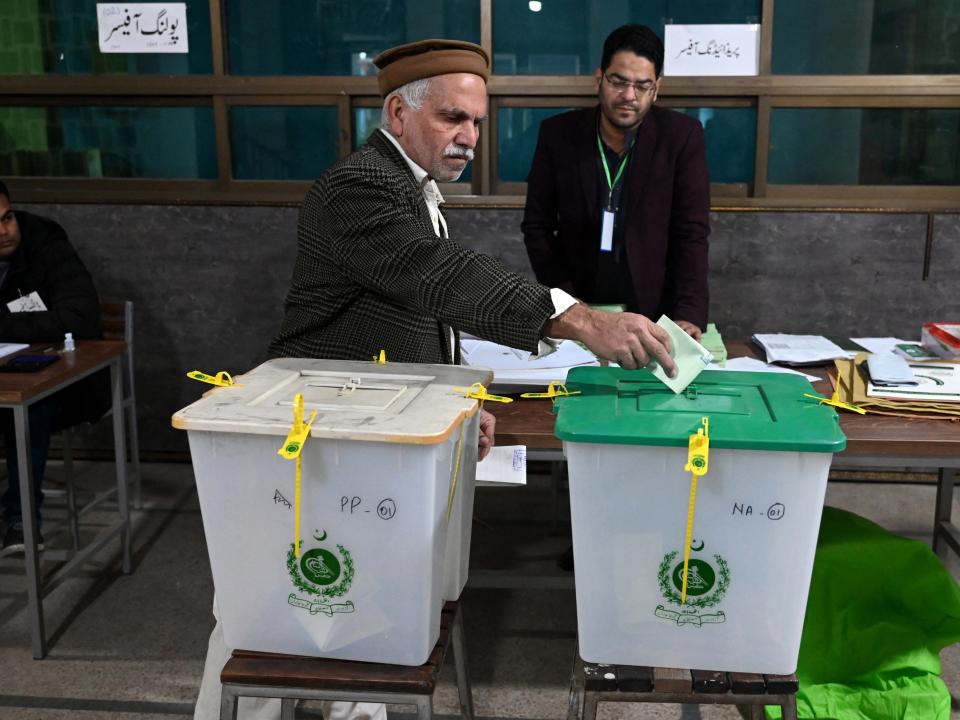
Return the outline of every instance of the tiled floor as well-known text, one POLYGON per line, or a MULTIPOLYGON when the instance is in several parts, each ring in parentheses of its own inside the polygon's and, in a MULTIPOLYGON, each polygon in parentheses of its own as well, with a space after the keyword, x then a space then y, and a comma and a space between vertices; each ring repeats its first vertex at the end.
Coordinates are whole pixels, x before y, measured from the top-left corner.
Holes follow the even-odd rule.
MULTIPOLYGON (((145 506, 134 514, 135 573, 121 576, 115 551, 104 554, 99 564, 56 588, 44 601, 51 654, 42 661, 31 660, 21 568, 15 561, 0 560, 0 718, 58 720, 153 719, 191 716, 211 626, 212 586, 199 510, 190 465, 152 464, 144 467, 145 506)), ((565 718, 576 629, 574 592, 549 586, 568 582, 566 574, 556 568, 555 559, 569 543, 569 525, 562 522, 557 533, 550 530, 549 489, 546 475, 531 475, 527 488, 479 489, 475 510, 473 568, 513 568, 512 589, 468 588, 462 599, 475 704, 478 717, 540 720, 565 718)), ((875 483, 830 483, 827 503, 857 512, 902 535, 928 540, 935 489, 930 485, 875 483)), ((644 718, 724 720, 740 717, 732 706, 601 705, 601 720, 644 718)), ((960 720, 956 702, 960 692, 960 649, 953 647, 943 652, 943 676, 954 696, 953 720, 960 720)), ((435 701, 436 713, 450 716, 458 711, 451 667, 446 667, 435 701)), ((80 480, 81 486, 94 487, 110 484, 110 466, 90 464, 80 480)), ((320 717, 309 704, 298 711, 298 717, 320 717)), ((960 577, 960 562, 954 557, 948 564, 954 577, 960 577)), ((955 500, 955 517, 960 518, 960 500, 955 500)), ((410 714, 411 708, 390 709, 410 714)))

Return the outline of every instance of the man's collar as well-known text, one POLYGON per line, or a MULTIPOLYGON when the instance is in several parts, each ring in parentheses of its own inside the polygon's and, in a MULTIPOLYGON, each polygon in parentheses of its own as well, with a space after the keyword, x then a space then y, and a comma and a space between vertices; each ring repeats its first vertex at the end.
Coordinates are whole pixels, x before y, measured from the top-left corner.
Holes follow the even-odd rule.
POLYGON ((408 165, 418 184, 423 185, 424 181, 428 174, 427 171, 422 168, 408 156, 396 138, 389 132, 380 127, 379 132, 397 149, 401 156, 408 165))
POLYGON ((438 204, 445 202, 435 182, 427 172, 408 156, 396 138, 389 132, 380 127, 379 132, 395 147, 409 167, 415 179, 421 188, 428 187, 436 196, 438 204))

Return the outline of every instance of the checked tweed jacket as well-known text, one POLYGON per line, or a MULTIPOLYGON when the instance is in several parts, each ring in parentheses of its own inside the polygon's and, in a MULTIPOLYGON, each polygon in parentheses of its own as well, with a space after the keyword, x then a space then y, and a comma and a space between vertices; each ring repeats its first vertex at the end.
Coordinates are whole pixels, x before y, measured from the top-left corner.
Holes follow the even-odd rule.
POLYGON ((271 357, 308 357, 357 360, 370 359, 384 348, 388 362, 458 363, 459 341, 451 357, 449 328, 467 331, 484 339, 535 352, 545 324, 554 311, 549 289, 506 269, 496 259, 466 249, 453 240, 436 237, 421 190, 404 159, 378 130, 364 146, 326 171, 308 191, 298 219, 298 250, 281 329, 268 350, 271 357))

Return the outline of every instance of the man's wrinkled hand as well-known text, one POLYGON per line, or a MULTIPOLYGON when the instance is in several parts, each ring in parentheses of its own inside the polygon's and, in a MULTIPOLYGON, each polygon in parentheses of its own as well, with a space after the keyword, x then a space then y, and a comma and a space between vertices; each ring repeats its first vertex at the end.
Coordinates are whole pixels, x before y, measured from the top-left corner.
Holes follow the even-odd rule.
POLYGON ((495 445, 495 429, 496 419, 494 415, 484 410, 480 410, 480 430, 478 446, 478 461, 482 461, 489 453, 495 445))
POLYGON ((632 313, 609 313, 593 310, 579 302, 550 322, 547 327, 547 334, 552 337, 573 339, 582 342, 599 358, 615 362, 625 369, 637 369, 648 365, 653 361, 661 365, 670 377, 676 376, 676 367, 671 355, 672 348, 668 332, 644 316, 632 313))

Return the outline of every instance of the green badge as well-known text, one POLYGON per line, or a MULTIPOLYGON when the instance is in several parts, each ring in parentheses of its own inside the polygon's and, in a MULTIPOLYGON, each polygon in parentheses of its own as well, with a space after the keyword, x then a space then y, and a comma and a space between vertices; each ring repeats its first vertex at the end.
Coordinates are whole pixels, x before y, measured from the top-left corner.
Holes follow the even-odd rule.
MULTIPOLYGON (((677 551, 672 551, 665 554, 658 567, 658 581, 660 591, 665 603, 657 605, 654 614, 659 618, 673 622, 679 626, 688 625, 699 627, 705 624, 716 624, 725 622, 726 615, 723 610, 704 611, 720 604, 729 587, 731 574, 727 561, 718 554, 690 558, 687 573, 687 591, 686 602, 682 603, 683 571, 683 554, 677 551), (677 609, 668 608, 667 605, 674 605, 677 609)), ((691 543, 691 549, 695 554, 704 550, 705 542, 691 543)))
MULTIPOLYGON (((286 564, 292 583, 297 590, 313 597, 304 598, 298 597, 296 593, 289 593, 288 604, 308 610, 312 614, 321 613, 331 618, 335 613, 352 613, 355 609, 353 601, 331 602, 347 594, 351 587, 355 572, 351 555, 343 545, 336 545, 340 558, 330 550, 322 547, 315 547, 302 552, 298 561, 293 543, 291 543, 286 556, 286 564)), ((318 543, 326 540, 328 534, 316 532, 312 539, 318 543)))

